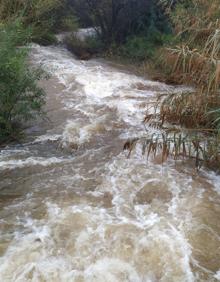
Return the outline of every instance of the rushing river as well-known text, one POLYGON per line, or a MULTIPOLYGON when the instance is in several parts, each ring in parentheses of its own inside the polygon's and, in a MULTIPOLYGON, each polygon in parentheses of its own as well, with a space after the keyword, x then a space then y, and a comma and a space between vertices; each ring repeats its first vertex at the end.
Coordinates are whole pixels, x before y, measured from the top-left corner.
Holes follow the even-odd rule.
POLYGON ((43 47, 33 44, 31 58, 33 65, 42 65, 51 75, 50 80, 41 83, 47 93, 47 102, 46 109, 49 120, 41 121, 26 131, 27 139, 25 144, 7 147, 1 151, 0 158, 0 282, 95 282, 157 282, 220 281, 220 178, 213 173, 206 171, 197 172, 191 167, 170 161, 162 166, 154 160, 148 161, 140 154, 138 149, 127 159, 127 153, 122 151, 123 145, 127 138, 146 134, 142 122, 148 101, 160 93, 182 90, 142 78, 102 60, 95 59, 87 62, 77 60, 63 47, 43 47))

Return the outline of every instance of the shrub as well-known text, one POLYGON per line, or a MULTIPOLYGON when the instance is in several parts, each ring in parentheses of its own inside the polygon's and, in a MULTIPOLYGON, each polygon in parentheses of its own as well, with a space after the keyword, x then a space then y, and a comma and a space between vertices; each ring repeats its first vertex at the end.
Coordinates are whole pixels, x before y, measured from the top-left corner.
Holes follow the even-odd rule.
POLYGON ((27 0, 15 0, 11 1, 5 0, 1 0, 0 11, 0 22, 7 23, 19 18, 25 26, 32 26, 32 40, 45 45, 50 44, 56 42, 56 38, 53 34, 57 30, 69 27, 71 24, 73 27, 74 16, 72 16, 70 20, 69 12, 66 7, 66 1, 60 0, 35 0, 31 1, 27 0), (65 22, 63 19, 64 17, 66 20, 65 22))
POLYGON ((153 43, 154 42, 149 41, 146 37, 134 36, 129 38, 128 38, 126 42, 120 49, 121 52, 120 52, 123 56, 137 60, 144 60, 153 56, 155 51, 155 47, 153 43))
POLYGON ((74 12, 73 11, 70 11, 66 12, 64 16, 63 16, 61 20, 60 25, 61 30, 72 31, 72 32, 76 30, 77 30, 78 26, 78 19, 74 16, 74 12))
POLYGON ((100 40, 100 39, 95 36, 90 36, 84 39, 81 39, 77 36, 78 35, 73 33, 73 34, 69 36, 65 39, 65 43, 69 51, 70 51, 78 57, 79 59, 86 60, 90 59, 92 56, 98 53, 101 53, 104 49, 103 44, 100 40))
POLYGON ((147 35, 140 35, 132 36, 127 38, 126 43, 119 48, 119 53, 123 56, 139 61, 141 61, 154 58, 155 53, 157 52, 158 48, 160 48, 165 44, 170 41, 173 40, 171 34, 164 34, 155 29, 155 30, 151 32, 150 30, 145 34, 147 35))
POLYGON ((42 107, 44 104, 44 98, 45 94, 43 90, 38 87, 37 83, 44 75, 41 69, 32 70, 28 65, 27 60, 29 49, 26 47, 18 47, 27 43, 31 35, 29 30, 24 30, 22 26, 18 21, 14 23, 6 26, 0 26, 0 142, 2 142, 15 138, 17 134, 21 131, 21 125, 25 122, 33 118, 42 113, 42 107))
POLYGON ((55 35, 52 31, 48 30, 41 29, 43 28, 41 27, 34 27, 33 30, 32 36, 31 40, 36 43, 41 45, 46 46, 50 45, 57 44, 57 39, 55 35))

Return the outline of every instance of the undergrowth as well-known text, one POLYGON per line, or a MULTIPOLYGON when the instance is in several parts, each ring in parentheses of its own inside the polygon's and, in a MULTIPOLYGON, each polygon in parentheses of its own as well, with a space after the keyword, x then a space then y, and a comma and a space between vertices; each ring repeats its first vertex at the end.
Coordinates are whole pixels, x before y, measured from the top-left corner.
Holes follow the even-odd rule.
POLYGON ((89 59, 93 56, 98 54, 100 55, 104 50, 104 46, 103 44, 98 37, 94 36, 90 36, 82 39, 79 38, 76 33, 72 33, 71 35, 65 38, 65 43, 66 45, 68 50, 70 51, 80 59, 83 60, 87 60, 89 59))

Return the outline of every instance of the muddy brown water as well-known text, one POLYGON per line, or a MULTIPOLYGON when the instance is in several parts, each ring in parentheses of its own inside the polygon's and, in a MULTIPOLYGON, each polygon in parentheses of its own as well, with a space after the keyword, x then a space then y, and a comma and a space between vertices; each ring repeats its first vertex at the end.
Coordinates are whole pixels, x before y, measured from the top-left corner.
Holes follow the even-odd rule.
POLYGON ((126 281, 135 282, 149 282, 220 281, 220 207, 219 203, 220 177, 211 172, 203 170, 198 174, 190 167, 180 163, 176 164, 171 161, 162 166, 143 157, 137 149, 128 160, 122 149, 124 142, 128 138, 146 134, 142 121, 145 111, 146 100, 151 100, 156 94, 183 90, 136 76, 102 60, 78 61, 63 47, 43 47, 33 44, 31 58, 33 65, 42 65, 51 75, 50 80, 41 82, 47 93, 46 109, 50 121, 40 121, 33 127, 27 130, 27 141, 24 145, 9 146, 0 153, 0 282, 23 282, 28 281, 45 282, 118 282, 126 281))

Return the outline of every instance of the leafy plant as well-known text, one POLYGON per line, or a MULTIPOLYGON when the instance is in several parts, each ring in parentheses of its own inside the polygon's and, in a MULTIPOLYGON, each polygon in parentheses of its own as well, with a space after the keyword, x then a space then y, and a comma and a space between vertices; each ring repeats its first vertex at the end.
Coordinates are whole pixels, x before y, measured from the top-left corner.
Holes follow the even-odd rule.
POLYGON ((50 44, 56 42, 56 38, 53 33, 61 28, 68 29, 71 24, 73 28, 73 21, 74 15, 72 15, 70 20, 70 12, 67 8, 66 4, 66 0, 35 0, 31 1, 27 0, 14 0, 10 1, 4 0, 0 0, 0 22, 7 23, 11 22, 19 18, 22 23, 26 26, 32 26, 32 40, 45 45, 50 44), (65 21, 62 19, 65 18, 65 21))
POLYGON ((129 38, 128 38, 125 44, 121 46, 120 51, 119 49, 120 54, 126 57, 132 58, 136 60, 145 60, 152 57, 154 55, 155 49, 154 43, 147 38, 142 36, 134 36, 129 38))
POLYGON ((27 60, 29 51, 28 47, 22 47, 20 46, 28 42, 31 35, 29 30, 25 30, 20 22, 16 21, 15 23, 0 27, 0 143, 13 138, 20 132, 21 126, 24 122, 28 121, 37 115, 42 113, 42 107, 44 103, 45 92, 38 86, 37 81, 46 76, 41 69, 33 69, 28 66, 27 60))
POLYGON ((85 60, 89 59, 94 55, 98 53, 101 53, 104 49, 103 43, 100 40, 100 39, 95 36, 90 36, 83 39, 78 38, 77 34, 73 33, 65 39, 65 43, 68 49, 72 52, 80 59, 85 60))

